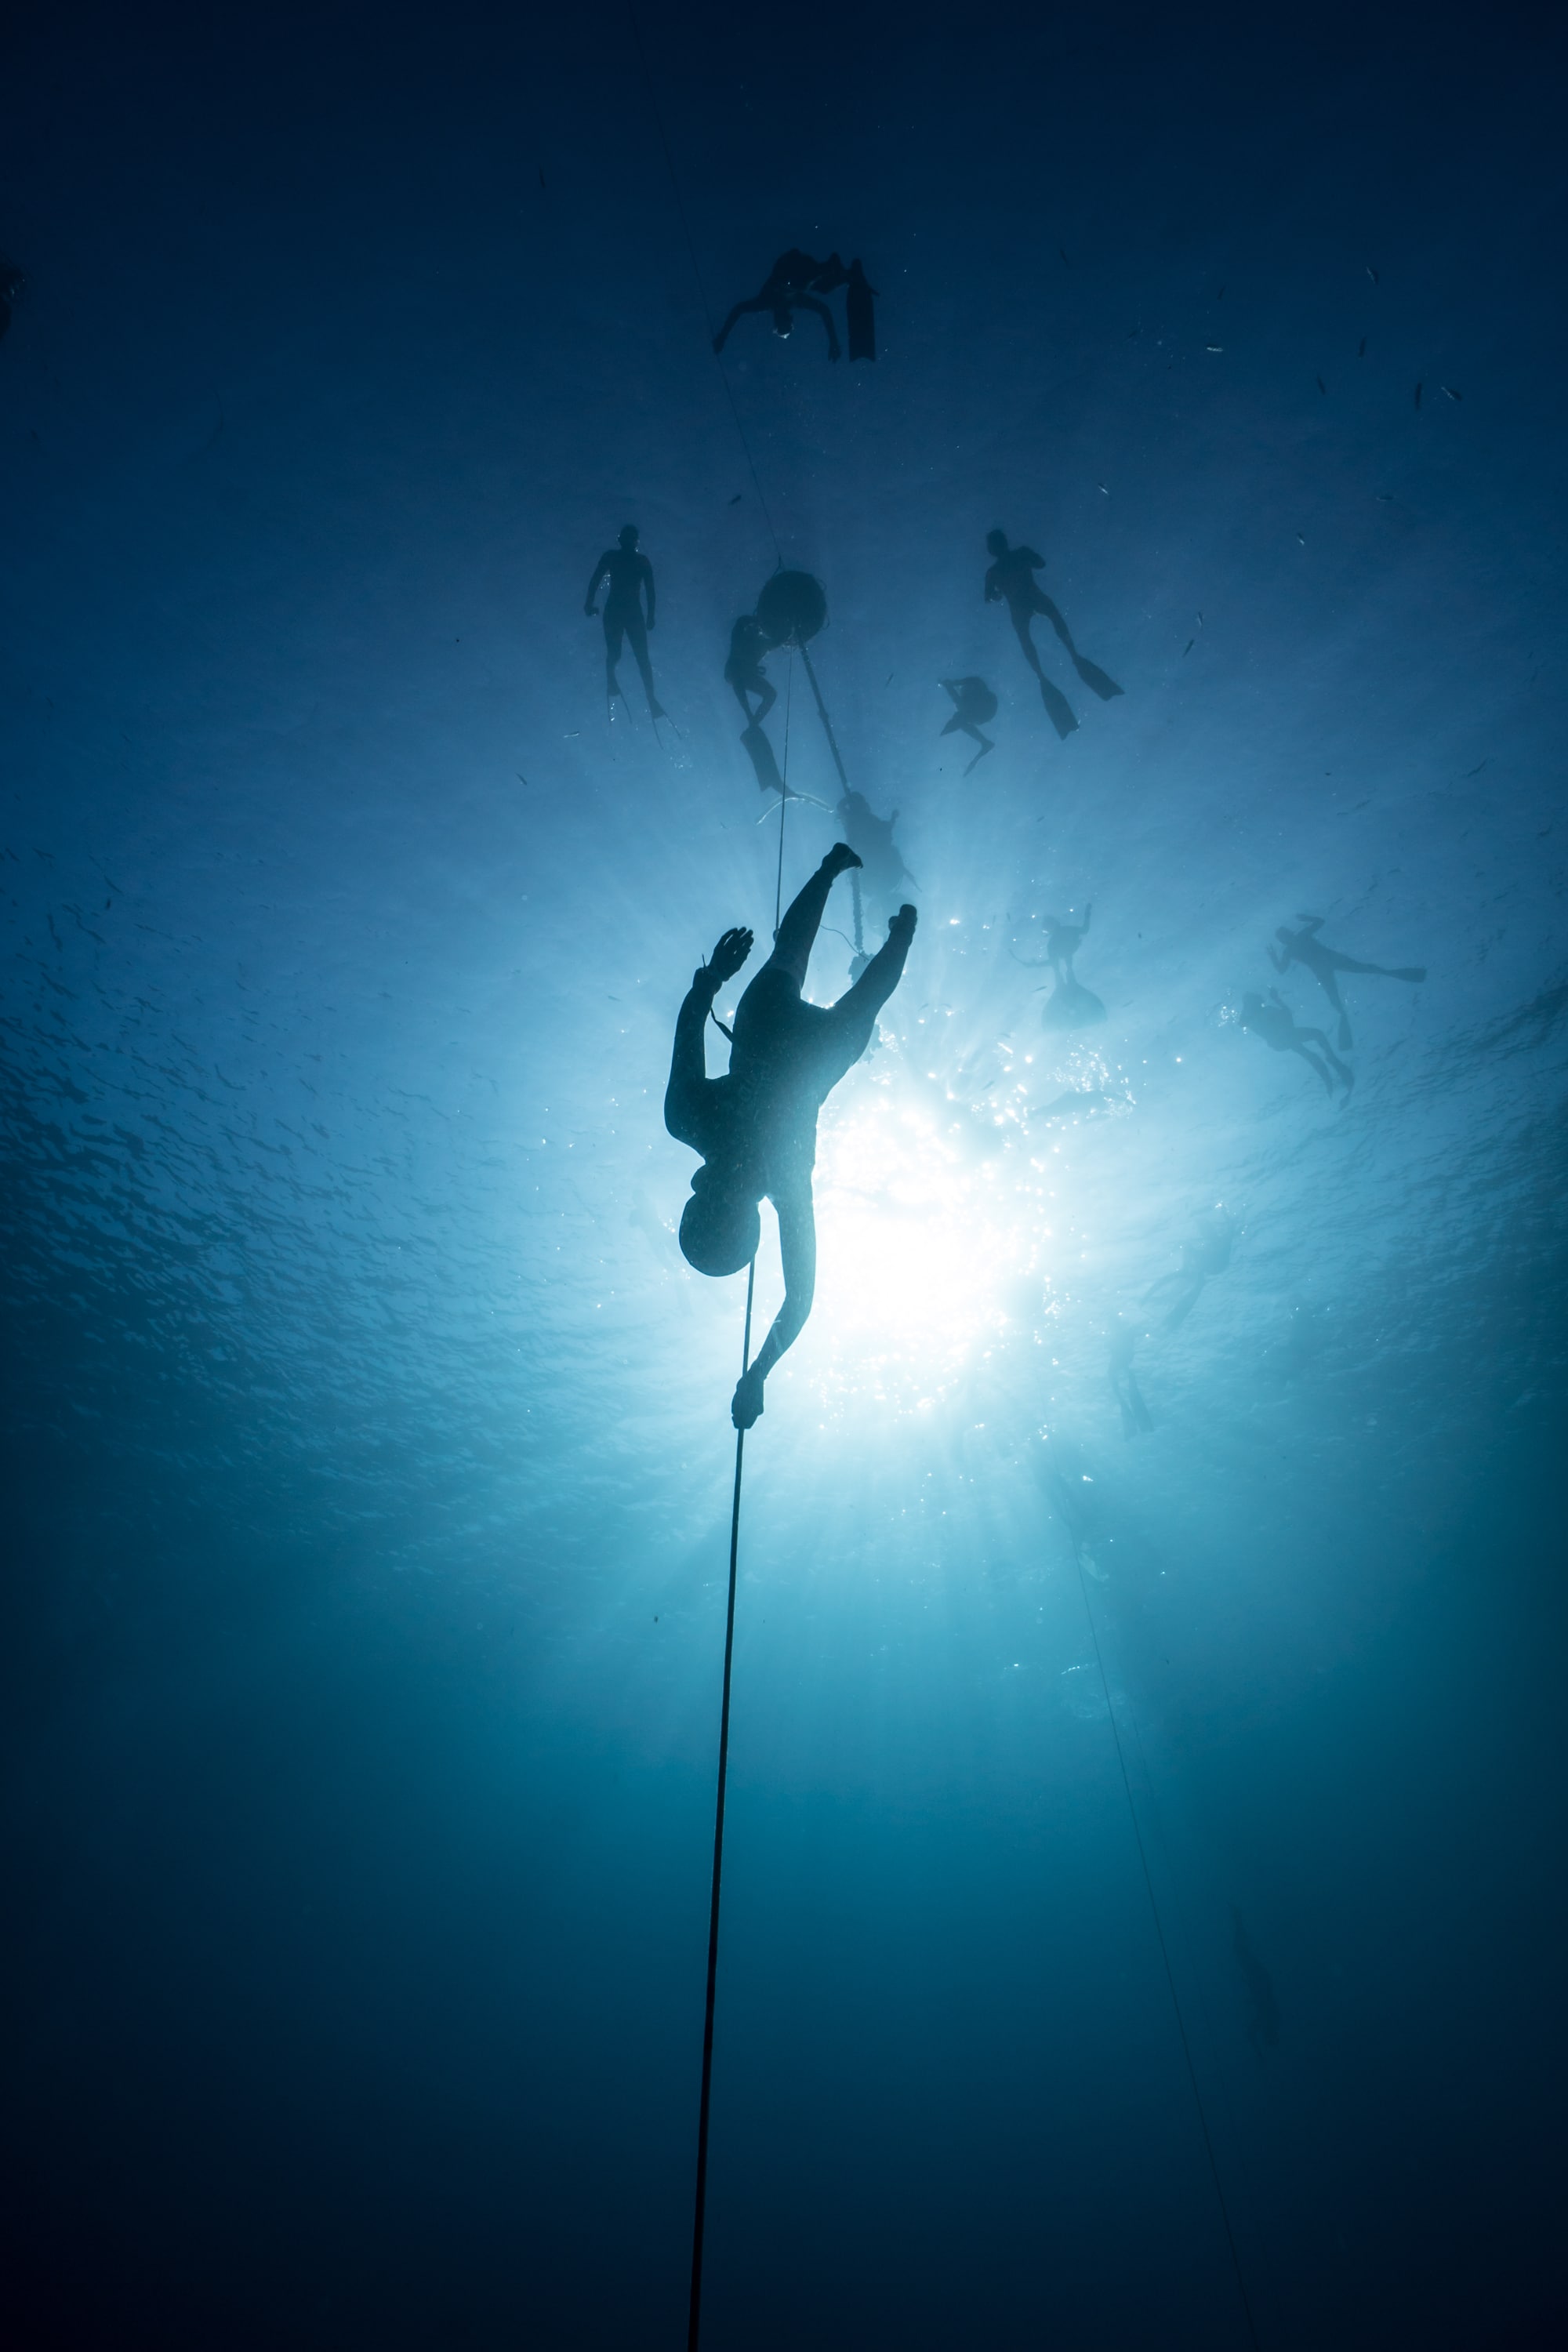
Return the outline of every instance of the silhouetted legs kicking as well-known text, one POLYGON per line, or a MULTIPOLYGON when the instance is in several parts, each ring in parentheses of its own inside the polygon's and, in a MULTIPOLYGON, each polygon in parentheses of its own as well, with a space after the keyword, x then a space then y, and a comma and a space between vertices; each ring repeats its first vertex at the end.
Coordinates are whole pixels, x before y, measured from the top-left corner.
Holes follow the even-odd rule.
POLYGON ((1331 1097, 1334 1091, 1336 1075, 1347 1096, 1354 1081, 1353 1072, 1339 1059, 1322 1029, 1298 1024, 1277 990, 1270 990, 1270 1003, 1250 992, 1243 1000, 1239 1024, 1275 1050, 1295 1052, 1316 1072, 1331 1097))
POLYGON ((1391 977, 1414 985, 1426 981, 1426 968, 1388 968, 1353 959, 1328 947, 1317 936, 1324 919, 1304 914, 1297 919, 1302 929, 1294 932, 1281 925, 1275 933, 1280 947, 1269 946, 1268 952, 1277 971, 1282 973, 1294 962, 1313 972, 1338 1018, 1338 1045, 1341 1051, 1350 1050, 1352 1041, 1348 1014, 1340 994, 1337 975, 1342 973, 1391 977))
POLYGON ((667 716, 655 695, 646 625, 640 610, 606 606, 603 614, 606 650, 606 692, 612 705, 616 692, 621 692, 616 673, 625 638, 629 641, 645 688, 650 717, 656 720, 667 716))

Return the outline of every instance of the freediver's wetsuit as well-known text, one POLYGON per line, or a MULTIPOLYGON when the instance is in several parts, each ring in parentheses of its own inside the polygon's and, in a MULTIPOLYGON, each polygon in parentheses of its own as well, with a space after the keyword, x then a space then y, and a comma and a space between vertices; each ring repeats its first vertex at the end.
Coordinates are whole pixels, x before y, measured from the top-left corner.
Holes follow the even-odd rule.
POLYGON ((816 1252, 812 1183, 819 1107, 870 1043, 876 1018, 900 979, 915 928, 915 909, 906 907, 889 926, 889 938, 854 985, 830 1008, 801 1001, 806 968, 834 878, 858 861, 838 844, 794 900, 783 919, 771 958, 747 986, 737 1009, 729 1074, 714 1079, 705 1073, 705 1024, 721 983, 706 965, 699 971, 679 1012, 664 1120, 671 1136, 698 1151, 716 1176, 754 1200, 772 1199, 778 1217, 785 1294, 783 1305, 737 1395, 736 1420, 742 1420, 742 1392, 750 1385, 757 1413, 766 1374, 800 1332, 813 1304, 816 1252))

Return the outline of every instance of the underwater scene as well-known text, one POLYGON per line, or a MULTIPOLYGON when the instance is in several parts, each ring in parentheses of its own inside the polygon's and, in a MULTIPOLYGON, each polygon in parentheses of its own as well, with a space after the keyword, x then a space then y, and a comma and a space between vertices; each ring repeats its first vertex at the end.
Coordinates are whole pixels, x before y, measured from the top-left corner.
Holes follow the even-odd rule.
POLYGON ((1565 1118, 1564 27, 1550 12, 863 6, 760 18, 647 0, 606 11, 65 0, 9 34, 0 194, 5 1570, 5 2180, 0 2340, 25 2352, 671 2351, 1349 2352, 1568 2343, 1563 2216, 1565 1118))

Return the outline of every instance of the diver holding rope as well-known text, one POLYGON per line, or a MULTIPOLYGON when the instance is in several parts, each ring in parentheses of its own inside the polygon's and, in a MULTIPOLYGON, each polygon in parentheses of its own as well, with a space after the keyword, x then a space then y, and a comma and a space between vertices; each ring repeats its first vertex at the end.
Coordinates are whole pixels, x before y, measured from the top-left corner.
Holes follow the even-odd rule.
POLYGON ((696 1271, 717 1278, 740 1271, 753 1259, 761 1235, 759 1202, 771 1198, 778 1218, 785 1297, 773 1327, 735 1390, 731 1414, 737 1429, 749 1429, 762 1413, 765 1377, 800 1332, 812 1308, 816 1270, 816 1236, 812 1185, 818 1110, 834 1087, 867 1049, 878 1014, 900 982, 916 926, 917 909, 904 904, 889 924, 887 940, 846 994, 829 1008, 801 1001, 807 965, 835 878, 862 863, 847 844, 837 842, 784 913, 771 957, 742 996, 736 1014, 730 1072, 715 1079, 705 1073, 705 1026, 719 988, 742 969, 754 940, 747 928, 727 929, 693 979, 679 1016, 664 1114, 668 1133, 702 1155, 679 1230, 681 1251, 696 1271))

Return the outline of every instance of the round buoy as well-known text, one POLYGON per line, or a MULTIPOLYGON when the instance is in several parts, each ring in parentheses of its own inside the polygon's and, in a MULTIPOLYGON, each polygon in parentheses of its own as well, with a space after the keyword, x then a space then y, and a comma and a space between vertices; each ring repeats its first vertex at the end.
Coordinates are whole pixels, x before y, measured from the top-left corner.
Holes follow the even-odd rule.
POLYGON ((826 624, 827 611, 825 589, 814 576, 800 571, 779 571, 768 581, 757 600, 755 619, 774 647, 802 646, 816 635, 826 624))

